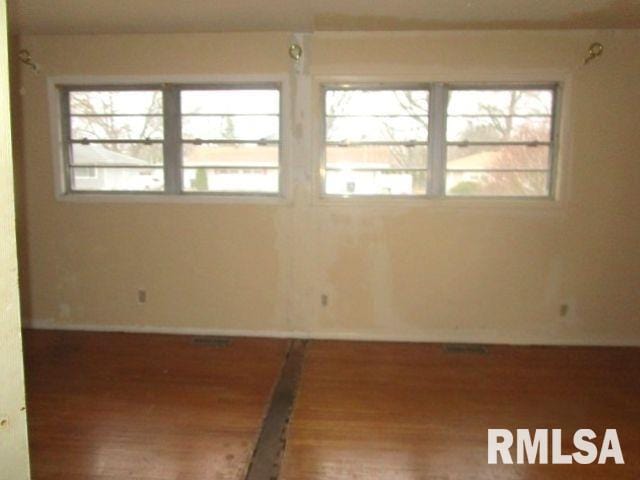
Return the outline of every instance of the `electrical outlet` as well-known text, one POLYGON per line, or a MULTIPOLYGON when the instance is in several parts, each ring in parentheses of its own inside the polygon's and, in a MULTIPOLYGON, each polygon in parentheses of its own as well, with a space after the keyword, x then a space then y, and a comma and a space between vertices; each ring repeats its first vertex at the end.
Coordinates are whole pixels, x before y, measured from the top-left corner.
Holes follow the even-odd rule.
POLYGON ((147 299, 147 293, 145 289, 139 289, 137 293, 137 299, 139 304, 143 304, 146 303, 147 299))
POLYGON ((561 321, 571 322, 575 321, 577 312, 576 306, 577 307, 575 298, 569 297, 571 298, 565 298, 559 306, 558 311, 558 316, 563 320, 561 321))

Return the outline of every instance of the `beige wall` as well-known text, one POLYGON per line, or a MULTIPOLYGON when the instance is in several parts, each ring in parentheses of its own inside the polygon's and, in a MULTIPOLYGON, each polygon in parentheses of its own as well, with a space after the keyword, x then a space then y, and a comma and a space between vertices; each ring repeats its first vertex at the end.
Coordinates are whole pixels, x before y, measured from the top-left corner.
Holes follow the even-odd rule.
POLYGON ((640 88, 640 31, 484 32, 344 34, 317 33, 308 41, 306 75, 295 76, 286 53, 289 39, 287 33, 129 36, 33 36, 20 39, 44 70, 39 77, 21 68, 16 123, 20 170, 21 269, 24 285, 25 324, 119 328, 196 329, 253 333, 294 333, 314 336, 527 343, 640 344, 640 160, 640 88), (289 75, 292 94, 289 160, 294 186, 287 201, 273 204, 63 202, 55 200, 46 76, 73 75, 236 75, 249 74, 289 75), (314 193, 318 83, 333 76, 423 80, 560 80, 564 81, 561 200, 553 204, 474 201, 321 201, 314 193), (589 44, 596 39, 605 45, 605 54, 585 68, 582 63, 589 44), (143 306, 136 303, 137 288, 147 288, 149 301, 143 306), (315 96, 311 111, 304 105, 308 90, 315 96), (567 317, 559 316, 561 303, 570 307, 567 317), (329 296, 328 306, 320 306, 321 293, 329 296))

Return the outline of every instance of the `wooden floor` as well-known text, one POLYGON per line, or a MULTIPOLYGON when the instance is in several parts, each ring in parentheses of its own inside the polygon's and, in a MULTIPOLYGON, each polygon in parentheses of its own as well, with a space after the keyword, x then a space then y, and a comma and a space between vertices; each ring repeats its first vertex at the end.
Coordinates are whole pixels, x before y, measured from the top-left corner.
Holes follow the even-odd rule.
POLYGON ((33 480, 112 480, 135 479, 144 480, 243 479, 272 388, 282 364, 287 342, 278 340, 237 339, 224 348, 192 342, 192 337, 157 335, 107 334, 67 332, 26 331, 25 338, 29 430, 33 480))
MULTIPOLYGON (((491 347, 484 353, 451 353, 436 345, 310 341, 288 434, 280 480, 419 480, 640 479, 640 349, 509 347, 491 347), (591 428, 601 435, 605 427, 618 429, 626 464, 554 466, 487 465, 487 428, 561 428, 565 430, 564 449, 571 452, 571 436, 577 428, 591 428)), ((29 423, 33 479, 144 480, 243 479, 286 352, 286 340, 234 339, 227 347, 195 343, 192 337, 29 331, 25 333, 29 423)))
POLYGON ((287 445, 282 478, 286 480, 332 480, 361 479, 408 480, 635 479, 640 479, 640 349, 489 347, 486 355, 475 353, 447 353, 437 345, 326 342, 314 342, 309 348, 287 445), (591 428, 601 435, 606 427, 618 429, 627 465, 585 465, 559 466, 487 465, 487 428, 562 428, 571 436, 564 439, 565 449, 569 449, 573 434, 578 428, 591 428))

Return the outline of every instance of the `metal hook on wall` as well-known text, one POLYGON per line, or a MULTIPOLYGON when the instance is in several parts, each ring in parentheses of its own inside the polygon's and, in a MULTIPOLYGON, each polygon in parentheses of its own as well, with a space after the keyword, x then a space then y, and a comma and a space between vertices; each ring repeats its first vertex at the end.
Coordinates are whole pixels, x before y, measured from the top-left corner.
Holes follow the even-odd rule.
POLYGON ((602 54, 604 50, 604 46, 598 42, 593 42, 589 47, 587 55, 584 61, 584 66, 590 62, 598 57, 602 54))
POLYGON ((296 43, 292 43, 289 47, 289 56, 296 62, 300 60, 302 56, 303 51, 301 46, 300 45, 296 43))
POLYGON ((38 64, 34 61, 30 52, 26 49, 21 49, 19 52, 18 57, 21 62, 29 67, 36 74, 40 73, 40 68, 38 64))

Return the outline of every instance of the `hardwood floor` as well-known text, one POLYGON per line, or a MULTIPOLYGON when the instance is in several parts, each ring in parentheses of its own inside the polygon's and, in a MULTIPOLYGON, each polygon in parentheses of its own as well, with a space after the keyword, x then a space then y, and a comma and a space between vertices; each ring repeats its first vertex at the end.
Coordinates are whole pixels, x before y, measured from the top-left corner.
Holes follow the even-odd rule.
MULTIPOLYGON (((427 480, 640 479, 640 349, 512 347, 490 346, 486 353, 447 353, 441 345, 309 341, 286 444, 280 480, 427 480), (617 428, 626 465, 487 465, 487 428, 563 428, 563 452, 572 452, 572 435, 578 428, 593 428, 601 439, 604 428, 617 428)), ((198 479, 235 480, 244 478, 269 400, 284 360, 287 340, 235 339, 222 348, 194 342, 192 337, 35 331, 25 331, 25 346, 33 480, 187 480, 198 479)))
POLYGON ((225 348, 193 343, 192 337, 183 336, 35 331, 25 331, 25 340, 29 429, 33 480, 143 480, 240 479, 244 476, 270 395, 284 358, 287 342, 282 340, 235 339, 225 348))
POLYGON ((489 347, 487 355, 471 353, 447 353, 438 345, 337 342, 314 342, 309 345, 303 374, 289 433, 281 478, 285 480, 382 480, 581 479, 640 479, 640 349, 489 347), (626 465, 487 465, 487 428, 563 428, 563 451, 573 452, 572 435, 578 428, 592 428, 601 437, 605 428, 617 428, 626 465))

